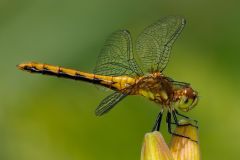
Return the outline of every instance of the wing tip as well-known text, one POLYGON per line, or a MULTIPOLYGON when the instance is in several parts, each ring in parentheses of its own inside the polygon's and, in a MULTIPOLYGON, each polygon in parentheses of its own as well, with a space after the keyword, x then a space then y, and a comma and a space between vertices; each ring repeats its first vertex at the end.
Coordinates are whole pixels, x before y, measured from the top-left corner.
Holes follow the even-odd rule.
POLYGON ((181 23, 183 25, 187 24, 186 23, 186 21, 185 17, 177 15, 172 15, 164 17, 161 19, 159 20, 170 19, 174 19, 181 23))
POLYGON ((187 22, 186 19, 182 17, 182 25, 186 25, 187 22))
POLYGON ((105 114, 105 113, 107 113, 102 110, 97 108, 95 111, 95 115, 98 117, 99 117, 105 114))
POLYGON ((95 116, 100 117, 102 114, 95 111, 95 116))

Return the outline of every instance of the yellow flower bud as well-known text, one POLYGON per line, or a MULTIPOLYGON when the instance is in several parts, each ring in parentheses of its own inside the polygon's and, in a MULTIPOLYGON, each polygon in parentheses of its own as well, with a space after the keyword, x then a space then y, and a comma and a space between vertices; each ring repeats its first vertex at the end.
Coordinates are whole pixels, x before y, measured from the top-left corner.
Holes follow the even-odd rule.
POLYGON ((141 160, 173 160, 173 157, 165 141, 160 132, 154 131, 155 132, 146 133, 145 135, 144 142, 142 147, 141 156, 141 160))
POLYGON ((170 146, 170 150, 174 158, 174 160, 199 160, 201 159, 200 152, 198 136, 198 129, 194 126, 190 125, 186 125, 190 123, 186 123, 188 122, 182 120, 182 121, 178 122, 181 124, 186 124, 183 126, 177 126, 175 132, 175 133, 191 138, 189 139, 173 135, 171 141, 170 146))
POLYGON ((142 148, 141 155, 141 160, 201 160, 200 151, 198 136, 198 129, 185 120, 182 120, 178 122, 183 125, 177 126, 174 133, 181 135, 182 136, 179 136, 173 135, 171 140, 170 147, 168 147, 165 141, 160 132, 156 131, 148 133, 145 134, 144 141, 142 148))

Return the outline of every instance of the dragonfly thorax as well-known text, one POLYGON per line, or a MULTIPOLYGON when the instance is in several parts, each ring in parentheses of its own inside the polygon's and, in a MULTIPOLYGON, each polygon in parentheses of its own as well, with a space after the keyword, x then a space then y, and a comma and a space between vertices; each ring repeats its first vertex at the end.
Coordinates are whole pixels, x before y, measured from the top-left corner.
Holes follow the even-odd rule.
POLYGON ((159 73, 155 73, 142 77, 139 78, 133 90, 135 91, 134 94, 138 94, 143 96, 163 106, 170 106, 172 98, 173 98, 173 90, 171 84, 167 78, 160 73, 158 72, 159 73))

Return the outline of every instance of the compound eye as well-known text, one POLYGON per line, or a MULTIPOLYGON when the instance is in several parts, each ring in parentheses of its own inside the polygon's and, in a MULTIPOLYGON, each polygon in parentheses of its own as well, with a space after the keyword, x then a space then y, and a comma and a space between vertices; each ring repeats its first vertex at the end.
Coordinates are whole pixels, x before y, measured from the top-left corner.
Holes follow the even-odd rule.
POLYGON ((193 100, 194 99, 188 98, 186 98, 184 102, 184 104, 187 108, 188 107, 192 104, 193 100))
POLYGON ((183 111, 188 111, 189 110, 191 105, 193 101, 193 100, 185 96, 181 97, 178 108, 183 111))
POLYGON ((189 99, 187 97, 184 102, 186 105, 189 101, 189 99))

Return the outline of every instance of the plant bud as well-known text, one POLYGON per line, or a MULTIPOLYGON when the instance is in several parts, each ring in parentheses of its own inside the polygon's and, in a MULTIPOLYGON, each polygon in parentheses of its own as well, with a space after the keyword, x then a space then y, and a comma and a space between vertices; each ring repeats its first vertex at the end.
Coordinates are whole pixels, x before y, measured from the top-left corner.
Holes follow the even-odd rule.
POLYGON ((175 132, 176 133, 190 138, 181 137, 173 135, 171 141, 170 146, 170 150, 173 156, 174 160, 200 160, 200 150, 198 138, 198 130, 195 126, 191 125, 187 122, 183 120, 178 123, 183 124, 183 126, 177 126, 175 132))
POLYGON ((163 137, 160 132, 154 131, 155 132, 146 133, 145 135, 144 142, 142 147, 141 156, 141 160, 173 160, 173 157, 163 137))

